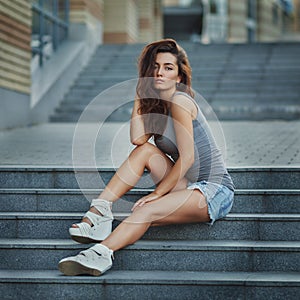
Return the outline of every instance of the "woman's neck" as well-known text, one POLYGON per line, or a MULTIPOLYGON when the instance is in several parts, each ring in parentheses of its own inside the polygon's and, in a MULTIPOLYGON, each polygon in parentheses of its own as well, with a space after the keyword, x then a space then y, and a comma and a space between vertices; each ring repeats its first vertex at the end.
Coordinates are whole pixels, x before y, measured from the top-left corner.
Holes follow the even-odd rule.
POLYGON ((176 88, 171 90, 160 91, 159 95, 162 100, 171 101, 171 100, 173 96, 176 91, 176 88))

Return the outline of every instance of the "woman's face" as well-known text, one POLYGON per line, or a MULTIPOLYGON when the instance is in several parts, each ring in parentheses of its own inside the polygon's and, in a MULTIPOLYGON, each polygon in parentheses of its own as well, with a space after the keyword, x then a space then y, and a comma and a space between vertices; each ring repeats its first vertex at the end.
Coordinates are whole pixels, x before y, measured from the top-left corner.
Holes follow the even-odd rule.
POLYGON ((180 77, 178 75, 178 68, 177 61, 176 57, 172 54, 168 52, 164 52, 166 53, 158 53, 156 57, 154 73, 154 87, 159 90, 161 91, 174 90, 176 89, 176 83, 180 81, 180 77))

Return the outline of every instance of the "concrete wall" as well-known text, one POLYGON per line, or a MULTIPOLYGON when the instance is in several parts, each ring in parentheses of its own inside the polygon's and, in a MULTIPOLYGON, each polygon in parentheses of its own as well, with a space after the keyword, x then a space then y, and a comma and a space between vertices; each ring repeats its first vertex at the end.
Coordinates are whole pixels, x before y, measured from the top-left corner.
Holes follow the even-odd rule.
POLYGON ((2 87, 5 87, 20 92, 28 94, 30 93, 30 87, 31 83, 30 78, 30 70, 31 48, 30 44, 31 40, 31 12, 30 5, 24 1, 11 0, 11 1, 0 0, 1 10, 0 14, 1 16, 1 33, 0 37, 1 41, 1 68, 2 74, 0 83, 2 87))
POLYGON ((104 0, 104 43, 123 43, 150 42, 157 39, 161 39, 163 35, 163 30, 162 1, 160 0, 104 0))
MULTIPOLYGON (((283 13, 281 8, 276 0, 257 0, 256 19, 255 40, 258 42, 264 42, 277 41, 281 39, 282 35, 283 25, 283 21, 282 19, 283 13)), ((228 0, 228 42, 248 42, 247 27, 246 25, 248 17, 248 13, 247 0, 236 1, 234 0, 228 0)))
POLYGON ((103 33, 104 11, 104 0, 70 0, 70 40, 84 40, 88 42, 90 47, 94 50, 95 47, 103 42, 103 33))
POLYGON ((228 0, 228 28, 227 30, 228 42, 241 43, 246 42, 247 40, 247 30, 245 25, 247 17, 247 0, 240 1, 232 0, 228 0))
POLYGON ((137 2, 138 6, 138 11, 139 23, 138 21, 139 29, 138 42, 147 43, 151 42, 155 40, 161 39, 163 34, 163 19, 161 7, 161 0, 148 1, 150 0, 140 0, 137 2))
POLYGON ((30 44, 31 40, 31 9, 30 4, 26 1, 11 0, 11 1, 0 0, 1 11, 0 12, 1 21, 0 42, 0 51, 1 56, 0 73, 0 128, 20 126, 27 123, 29 119, 30 94, 31 86, 30 64, 31 58, 31 48, 30 44))
POLYGON ((103 38, 105 43, 133 43, 137 41, 138 37, 138 14, 136 1, 132 0, 104 0, 104 34, 103 38))
POLYGON ((99 44, 104 43, 123 43, 148 42, 162 38, 162 0, 70 0, 70 23, 68 40, 62 43, 53 55, 40 67, 37 58, 32 59, 31 50, 31 36, 32 18, 31 1, 15 0, 0 0, 1 15, 0 49, 1 53, 0 78, 0 129, 9 128, 42 122, 46 122, 73 83, 82 68, 87 62, 99 44))
POLYGON ((281 39, 283 26, 282 14, 282 10, 278 5, 277 1, 273 0, 261 0, 257 2, 257 30, 256 28, 257 41, 269 42, 270 41, 277 41, 281 39))
POLYGON ((0 80, 0 129, 17 127, 42 122, 46 122, 71 85, 98 45, 102 43, 103 27, 103 0, 70 0, 70 19, 69 38, 59 46, 56 52, 40 67, 37 59, 32 60, 31 49, 31 39, 32 13, 30 1, 13 0, 9 1, 0 0, 1 10, 1 25, 0 40, 1 62, 0 69, 1 73, 0 80))
POLYGON ((300 33, 300 0, 295 0, 293 1, 294 5, 294 9, 293 18, 291 24, 292 22, 291 30, 294 32, 300 33))
POLYGON ((154 12, 153 16, 154 22, 153 28, 154 36, 153 40, 158 40, 163 38, 163 30, 164 32, 163 23, 163 16, 162 1, 160 0, 153 0, 154 2, 154 12))
POLYGON ((30 119, 31 123, 47 122, 49 117, 72 85, 74 81, 95 50, 102 41, 103 27, 103 0, 70 0, 70 18, 69 37, 67 41, 63 43, 56 53, 46 65, 41 69, 37 69, 32 75, 33 83, 32 87, 31 102, 30 119))

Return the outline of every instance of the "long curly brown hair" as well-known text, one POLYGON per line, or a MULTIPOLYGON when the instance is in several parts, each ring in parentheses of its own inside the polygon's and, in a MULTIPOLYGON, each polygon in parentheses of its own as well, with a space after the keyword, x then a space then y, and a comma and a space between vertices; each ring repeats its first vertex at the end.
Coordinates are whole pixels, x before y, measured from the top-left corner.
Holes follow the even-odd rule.
POLYGON ((144 47, 139 58, 138 63, 139 78, 136 89, 137 95, 140 101, 140 107, 138 113, 143 115, 146 133, 160 134, 163 129, 165 128, 166 118, 161 118, 158 116, 169 114, 169 99, 160 99, 158 91, 154 88, 152 79, 154 75, 156 56, 159 53, 171 53, 177 58, 178 71, 181 81, 179 85, 176 85, 176 89, 186 93, 193 97, 194 95, 191 86, 192 74, 190 64, 186 53, 183 48, 179 46, 175 40, 171 39, 163 39, 158 41, 151 43, 144 47))

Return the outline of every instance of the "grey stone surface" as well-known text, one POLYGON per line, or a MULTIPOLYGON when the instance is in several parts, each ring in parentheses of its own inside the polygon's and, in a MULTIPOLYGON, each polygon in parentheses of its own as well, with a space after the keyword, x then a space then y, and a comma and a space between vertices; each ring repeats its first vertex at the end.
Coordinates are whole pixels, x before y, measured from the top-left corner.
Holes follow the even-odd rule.
MULTIPOLYGON (((87 190, 73 189, 23 189, 9 188, 7 189, 0 189, 0 212, 6 212, 21 211, 28 212, 84 212, 88 209, 91 200, 97 197, 102 189, 91 189, 87 190)), ((236 190, 234 204, 231 213, 300 213, 300 190, 245 190, 236 190)), ((113 204, 113 211, 117 213, 119 212, 130 213, 133 203, 143 196, 152 191, 151 189, 133 189, 113 204)))
POLYGON ((146 299, 184 299, 199 298, 208 300, 215 299, 254 299, 264 299, 265 297, 278 300, 283 297, 292 300, 297 300, 299 295, 300 278, 298 274, 292 273, 283 273, 279 274, 275 272, 257 273, 254 275, 248 272, 229 272, 225 274, 222 272, 171 272, 155 271, 151 272, 139 271, 123 271, 109 272, 99 278, 85 276, 73 277, 60 276, 58 271, 8 271, 4 270, 0 272, 0 292, 8 295, 9 299, 31 299, 37 297, 43 297, 43 299, 64 299, 68 298, 73 299, 81 299, 87 296, 95 298, 114 299, 120 298, 133 300, 146 299))
POLYGON ((262 191, 246 190, 236 190, 235 193, 235 198, 233 207, 231 212, 254 213, 300 213, 300 190, 266 190, 262 191))
MULTIPOLYGON (((282 43, 269 43, 250 45, 230 45, 218 44, 207 46, 184 43, 193 69, 193 87, 195 91, 202 94, 211 105, 219 118, 235 120, 297 119, 300 117, 299 95, 299 79, 300 70, 295 49, 299 49, 299 43, 289 45, 282 43)), ((121 48, 117 45, 115 49, 111 48, 105 53, 106 45, 101 45, 86 67, 82 72, 54 115, 51 119, 57 121, 76 122, 84 108, 77 107, 75 112, 70 102, 87 105, 93 98, 104 90, 137 76, 136 61, 143 45, 127 45, 121 48), (113 63, 104 63, 113 57, 113 63)), ((118 121, 129 117, 130 113, 126 112, 124 116, 120 115, 118 121)), ((91 114, 90 120, 97 121, 91 114)))
MULTIPOLYGON (((299 239, 298 234, 300 227, 300 216, 296 214, 279 215, 275 214, 230 214, 225 218, 217 221, 213 227, 205 224, 192 224, 176 225, 161 227, 151 227, 143 237, 143 239, 160 240, 199 240, 203 239, 208 240, 222 240, 226 239, 235 240, 275 240, 290 241, 299 239)), ((0 213, 0 222, 2 229, 2 238, 25 238, 38 239, 47 238, 60 239, 69 238, 68 228, 74 223, 81 221, 82 213, 24 213, 0 213)), ((114 227, 128 214, 115 214, 114 227)))
POLYGON ((1 107, 0 114, 0 129, 8 128, 12 128, 20 126, 25 126, 28 124, 30 115, 30 96, 26 93, 17 92, 9 89, 5 89, 1 87, 0 90, 0 103, 1 107))
MULTIPOLYGON (((300 57, 293 46, 280 44, 280 48, 274 45, 224 46, 222 54, 216 47, 207 47, 205 54, 192 57, 194 68, 194 89, 200 90, 215 110, 221 112, 223 120, 228 114, 229 118, 281 118, 269 122, 221 121, 222 133, 215 122, 210 122, 237 188, 235 204, 231 213, 211 227, 206 224, 190 224, 151 228, 140 241, 116 253, 113 268, 99 279, 86 276, 66 277, 55 271, 58 261, 63 257, 75 254, 90 245, 80 245, 69 240, 68 228, 73 223, 79 221, 89 205, 89 200, 98 193, 133 147, 129 142, 129 123, 72 123, 42 124, 31 127, 0 131, 0 257, 0 293, 6 299, 58 298, 67 299, 98 298, 111 299, 223 299, 299 299, 300 277, 299 253, 300 211, 299 185, 300 171, 300 119, 287 122, 281 119, 297 115, 299 107, 299 69, 296 63, 300 57)), ((100 47, 92 62, 94 68, 86 68, 57 112, 56 118, 65 117, 64 121, 76 119, 94 95, 115 83, 126 80, 135 74, 129 70, 133 63, 133 49, 137 54, 141 45, 128 47, 123 45, 110 48, 109 54, 100 47), (99 80, 98 73, 111 53, 117 54, 114 61, 119 68, 107 70, 105 77, 99 80), (121 72, 126 73, 126 77, 119 76, 121 72), (100 62, 96 55, 103 57, 100 62)), ((133 202, 153 186, 146 172, 143 180, 114 207, 115 220, 113 226, 117 226, 128 214, 133 202)), ((104 116, 118 104, 120 96, 117 89, 109 99, 110 104, 92 105, 88 108, 98 122, 99 113, 104 116)), ((128 117, 129 109, 125 105, 115 113, 114 117, 128 117)), ((186 44, 188 50, 195 54, 196 47, 191 50, 191 44, 186 44)))
MULTIPOLYGON (((80 72, 83 66, 88 61, 88 55, 86 55, 85 50, 87 47, 84 42, 78 42, 68 40, 61 44, 54 55, 49 62, 44 62, 43 68, 36 67, 32 67, 32 73, 31 75, 32 79, 31 94, 30 117, 30 124, 35 124, 41 122, 47 122, 49 117, 53 112, 55 108, 63 98, 64 95, 69 89, 80 72)), ((35 59, 36 65, 38 65, 38 61, 35 59)))
MULTIPOLYGON (((127 156, 132 146, 129 142, 129 133, 128 124, 120 123, 107 123, 102 127, 98 124, 79 124, 80 131, 76 131, 75 124, 65 124, 43 124, 31 127, 0 131, 0 165, 39 166, 69 166, 76 165, 91 166, 95 164, 100 167, 117 167, 127 156), (73 158, 74 153, 81 158, 73 158)), ((224 137, 218 133, 218 139, 228 167, 259 166, 300 166, 300 122, 296 121, 292 122, 275 121, 271 122, 224 122, 220 123, 224 133, 224 137)))
MULTIPOLYGON (((14 166, 12 167, 0 166, 0 188, 13 188, 17 189, 22 188, 41 188, 76 189, 80 188, 81 190, 90 189, 96 189, 103 188, 114 174, 117 169, 111 168, 95 168, 90 170, 82 169, 76 169, 74 174, 74 167, 68 167, 64 168, 56 167, 25 167, 14 166)), ((296 192, 299 187, 299 179, 300 167, 258 167, 250 168, 238 167, 228 169, 233 179, 236 189, 272 189, 276 190, 281 189, 294 189, 296 192)), ((149 189, 153 187, 153 182, 148 173, 145 173, 142 179, 137 183, 135 188, 149 189)))
MULTIPOLYGON (((300 272, 300 263, 297 259, 300 251, 300 242, 281 242, 231 241, 165 241, 141 241, 118 252, 116 256, 112 270, 141 270, 180 271, 246 271, 250 272, 259 271, 280 271, 285 272, 289 271, 296 272, 300 272)), ((26 240, 18 239, 16 240, 0 240, 0 254, 3 258, 0 264, 0 269, 23 270, 29 269, 36 270, 51 270, 57 268, 57 262, 63 257, 75 255, 80 251, 90 246, 77 244, 68 240, 26 240)))

